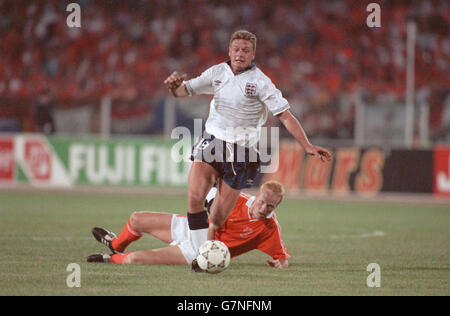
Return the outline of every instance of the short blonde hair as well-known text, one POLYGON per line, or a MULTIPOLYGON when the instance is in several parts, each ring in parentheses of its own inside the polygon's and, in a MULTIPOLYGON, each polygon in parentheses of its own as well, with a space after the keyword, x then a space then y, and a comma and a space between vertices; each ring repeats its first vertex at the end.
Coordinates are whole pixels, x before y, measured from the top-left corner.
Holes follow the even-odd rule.
POLYGON ((282 184, 277 181, 273 180, 265 182, 260 188, 260 191, 267 190, 272 192, 280 197, 280 199, 279 203, 281 203, 285 193, 285 190, 282 184))
POLYGON ((230 40, 229 46, 231 46, 233 41, 239 39, 250 41, 253 45, 254 50, 256 50, 256 44, 257 40, 255 35, 252 33, 246 30, 238 30, 233 33, 230 40))

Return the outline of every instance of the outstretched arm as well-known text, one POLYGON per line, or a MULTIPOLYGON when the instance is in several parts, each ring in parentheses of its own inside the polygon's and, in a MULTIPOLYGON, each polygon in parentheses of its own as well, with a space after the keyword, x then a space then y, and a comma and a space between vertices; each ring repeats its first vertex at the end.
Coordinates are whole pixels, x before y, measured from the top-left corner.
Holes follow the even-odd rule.
POLYGON ((321 162, 330 161, 332 157, 331 153, 326 149, 322 147, 312 145, 309 141, 306 134, 298 120, 297 120, 288 109, 277 116, 289 132, 302 146, 307 154, 315 156, 321 159, 321 162))
POLYGON ((177 72, 173 72, 164 82, 170 92, 176 97, 185 97, 189 96, 189 94, 185 85, 183 82, 186 78, 186 74, 184 74, 180 77, 177 72))

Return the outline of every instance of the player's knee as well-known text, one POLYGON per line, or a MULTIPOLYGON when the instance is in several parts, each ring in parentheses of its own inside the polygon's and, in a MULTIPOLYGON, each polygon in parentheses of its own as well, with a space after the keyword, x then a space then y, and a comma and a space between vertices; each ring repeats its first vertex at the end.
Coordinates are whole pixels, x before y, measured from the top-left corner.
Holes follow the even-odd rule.
POLYGON ((136 231, 139 231, 140 224, 142 215, 141 212, 133 212, 130 217, 129 222, 131 226, 132 229, 136 231))
POLYGON ((188 204, 189 210, 199 211, 200 210, 204 209, 204 205, 205 197, 203 193, 201 192, 197 192, 193 191, 195 192, 189 192, 188 197, 188 204))
POLYGON ((151 251, 139 252, 133 252, 131 253, 125 258, 124 263, 125 264, 146 265, 155 264, 161 263, 157 260, 157 251, 153 250, 149 250, 151 251))

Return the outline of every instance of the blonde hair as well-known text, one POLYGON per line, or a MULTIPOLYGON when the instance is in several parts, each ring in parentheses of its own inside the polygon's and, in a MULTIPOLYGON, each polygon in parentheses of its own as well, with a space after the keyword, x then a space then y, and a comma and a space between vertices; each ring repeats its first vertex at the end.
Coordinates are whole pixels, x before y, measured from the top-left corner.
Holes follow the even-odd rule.
POLYGON ((280 197, 280 199, 279 203, 281 203, 285 193, 285 190, 282 184, 277 181, 273 180, 265 182, 260 188, 260 191, 267 190, 272 192, 280 197))
POLYGON ((257 40, 256 36, 252 33, 246 30, 238 30, 233 33, 230 40, 229 46, 231 46, 233 41, 239 39, 241 39, 249 41, 252 43, 254 50, 256 50, 256 44, 257 40))

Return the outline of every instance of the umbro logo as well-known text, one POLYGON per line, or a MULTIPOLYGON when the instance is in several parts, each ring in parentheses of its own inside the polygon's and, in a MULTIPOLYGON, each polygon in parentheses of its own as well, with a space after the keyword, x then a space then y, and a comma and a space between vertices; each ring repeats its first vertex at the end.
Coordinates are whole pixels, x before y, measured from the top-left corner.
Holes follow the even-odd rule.
POLYGON ((222 82, 221 80, 214 80, 214 84, 215 86, 219 86, 222 82))

